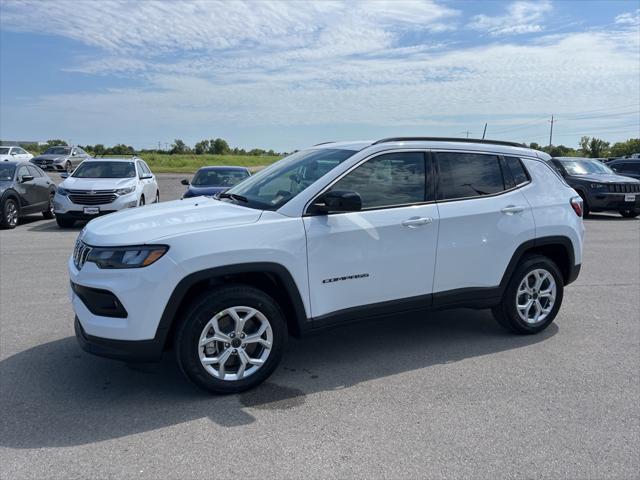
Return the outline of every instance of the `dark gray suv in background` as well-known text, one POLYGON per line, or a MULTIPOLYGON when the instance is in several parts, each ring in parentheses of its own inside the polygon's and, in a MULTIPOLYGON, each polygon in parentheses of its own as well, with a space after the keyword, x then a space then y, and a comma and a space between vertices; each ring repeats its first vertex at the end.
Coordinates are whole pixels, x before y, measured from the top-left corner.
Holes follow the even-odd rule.
POLYGON ((618 211, 623 217, 632 218, 640 216, 640 180, 620 175, 603 163, 595 159, 572 157, 556 157, 551 160, 553 165, 559 172, 565 180, 583 199, 585 216, 591 212, 618 211))

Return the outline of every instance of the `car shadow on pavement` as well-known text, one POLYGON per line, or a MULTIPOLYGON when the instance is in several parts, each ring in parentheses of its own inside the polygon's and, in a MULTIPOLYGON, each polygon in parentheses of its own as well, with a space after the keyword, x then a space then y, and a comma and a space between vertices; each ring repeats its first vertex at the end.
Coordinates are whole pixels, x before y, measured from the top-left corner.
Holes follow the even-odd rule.
POLYGON ((498 327, 488 311, 454 310, 449 312, 421 313, 406 317, 390 317, 379 321, 348 325, 290 342, 281 366, 265 384, 239 395, 217 396, 204 393, 183 378, 171 354, 166 355, 161 363, 133 366, 89 355, 81 351, 73 337, 68 337, 31 348, 0 361, 0 445, 13 448, 66 447, 123 437, 207 417, 220 426, 233 427, 254 422, 256 410, 285 410, 302 407, 310 394, 347 388, 364 382, 420 369, 426 377, 430 375, 429 367, 528 346, 545 340, 559 332, 555 323, 537 336, 520 336, 507 333, 498 327))
POLYGON ((73 231, 80 231, 86 224, 86 222, 76 222, 73 227, 66 228, 62 228, 58 226, 55 220, 51 220, 44 222, 40 222, 32 226, 27 227, 29 231, 38 232, 45 232, 49 233, 53 232, 57 232, 61 233, 73 231))

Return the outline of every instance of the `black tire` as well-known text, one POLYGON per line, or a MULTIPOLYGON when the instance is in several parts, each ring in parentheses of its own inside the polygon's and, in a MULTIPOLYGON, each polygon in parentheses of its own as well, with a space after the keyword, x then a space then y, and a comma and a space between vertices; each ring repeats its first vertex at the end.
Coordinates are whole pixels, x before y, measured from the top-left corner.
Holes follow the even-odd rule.
POLYGON ((632 210, 628 209, 630 210, 622 210, 619 212, 622 217, 627 218, 635 218, 639 216, 640 215, 640 211, 636 210, 632 210))
POLYGON ((177 361, 184 375, 202 389, 219 394, 228 394, 240 392, 255 387, 269 377, 280 363, 287 340, 287 329, 283 314, 277 303, 263 291, 247 285, 232 285, 216 288, 208 291, 196 298, 184 316, 176 334, 175 345, 177 361), (200 349, 199 344, 200 336, 210 320, 217 314, 226 309, 238 306, 254 308, 264 315, 271 327, 272 337, 271 349, 263 364, 251 374, 239 380, 223 380, 208 372, 200 361, 200 349))
POLYGON ((42 213, 44 218, 47 219, 53 219, 55 216, 53 204, 54 193, 50 193, 48 206, 47 210, 43 211, 42 213))
POLYGON ((145 204, 145 198, 143 194, 140 199, 138 207, 139 206, 144 206, 145 204))
POLYGON ((156 195, 154 203, 159 203, 160 199, 159 189, 156 193, 156 195))
POLYGON ((538 333, 547 328, 554 320, 562 304, 564 281, 561 272, 553 261, 543 255, 527 255, 522 259, 508 283, 500 304, 492 309, 493 315, 501 326, 515 333, 522 334, 533 334, 538 333), (555 283, 556 291, 554 304, 545 318, 537 323, 528 323, 519 315, 517 307, 517 292, 522 281, 532 272, 539 269, 544 270, 552 276, 555 283))
POLYGON ((6 198, 2 205, 0 221, 0 227, 7 229, 13 229, 17 226, 19 213, 19 208, 18 204, 16 200, 12 198, 6 198))
POLYGON ((64 216, 57 215, 56 217, 56 221, 59 227, 64 228, 70 228, 74 226, 75 222, 75 220, 70 218, 62 217, 64 216))

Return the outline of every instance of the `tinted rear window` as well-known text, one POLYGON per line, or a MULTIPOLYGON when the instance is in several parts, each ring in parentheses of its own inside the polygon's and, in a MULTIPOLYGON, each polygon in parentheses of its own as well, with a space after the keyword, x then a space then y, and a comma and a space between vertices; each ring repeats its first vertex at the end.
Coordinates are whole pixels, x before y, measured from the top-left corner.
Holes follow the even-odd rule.
POLYGON ((529 181, 529 178, 520 159, 516 157, 505 157, 505 161, 515 182, 515 185, 520 185, 529 181))
POLYGON ((475 197, 494 194, 505 190, 504 180, 498 156, 491 155, 471 153, 441 152, 436 154, 439 166, 439 182, 438 191, 440 200, 475 197))

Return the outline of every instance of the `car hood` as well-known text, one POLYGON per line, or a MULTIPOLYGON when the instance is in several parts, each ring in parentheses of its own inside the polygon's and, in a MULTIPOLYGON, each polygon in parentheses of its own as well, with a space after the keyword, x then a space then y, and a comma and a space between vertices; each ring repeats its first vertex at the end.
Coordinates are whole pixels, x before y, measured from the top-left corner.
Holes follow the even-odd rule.
POLYGON ((218 193, 223 192, 229 189, 231 187, 221 186, 196 186, 190 185, 187 191, 191 196, 208 195, 214 195, 218 193))
POLYGON ((74 190, 110 190, 125 187, 136 183, 136 178, 85 178, 69 177, 60 184, 62 188, 74 190))
POLYGON ((41 159, 48 160, 54 160, 60 158, 66 158, 70 155, 58 154, 50 154, 46 155, 42 154, 44 155, 40 155, 33 157, 33 160, 41 159))
POLYGON ((220 228, 257 222, 263 211, 249 208, 205 197, 197 197, 188 199, 165 202, 125 210, 97 218, 89 222, 81 234, 81 239, 87 244, 97 246, 138 245, 153 243, 174 235, 199 230, 220 228))
POLYGON ((588 174, 584 175, 575 175, 570 177, 574 179, 593 182, 602 183, 638 183, 639 180, 629 177, 616 174, 588 174))

